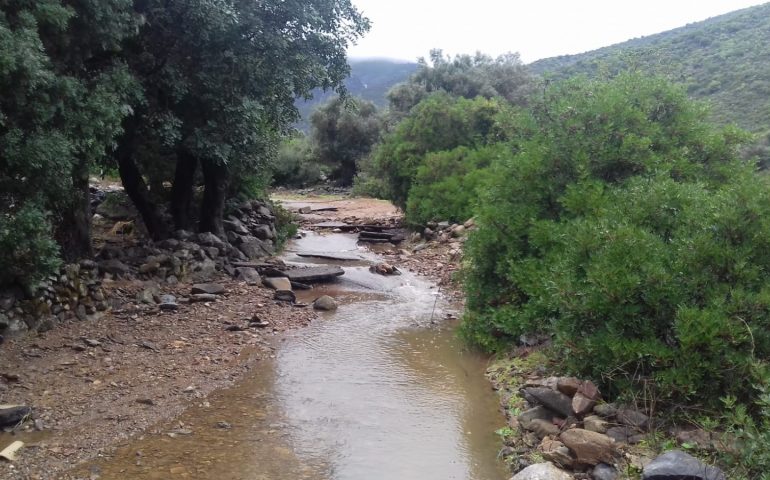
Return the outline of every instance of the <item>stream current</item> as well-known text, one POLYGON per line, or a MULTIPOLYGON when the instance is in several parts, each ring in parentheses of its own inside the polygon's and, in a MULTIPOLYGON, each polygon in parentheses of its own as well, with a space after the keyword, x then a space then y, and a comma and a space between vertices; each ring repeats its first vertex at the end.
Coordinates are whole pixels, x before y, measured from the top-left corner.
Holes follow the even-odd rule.
POLYGON ((321 313, 318 321, 275 342, 275 354, 234 387, 213 393, 204 403, 193 405, 163 431, 181 422, 192 434, 144 436, 119 449, 115 456, 99 464, 99 478, 163 479, 172 478, 267 480, 299 479, 340 480, 502 480, 509 477, 496 455, 501 445, 494 431, 504 425, 496 395, 483 375, 487 359, 464 348, 454 334, 454 324, 445 319, 453 309, 439 298, 435 286, 407 272, 399 276, 381 276, 369 272, 368 266, 382 260, 377 255, 357 246, 355 236, 342 234, 319 235, 309 232, 304 239, 293 241, 283 259, 290 264, 335 264, 343 267, 346 274, 334 283, 316 285, 312 290, 297 292, 299 302, 309 302, 325 293, 338 299, 339 309, 321 313), (346 260, 312 259, 297 253, 339 255, 346 260))

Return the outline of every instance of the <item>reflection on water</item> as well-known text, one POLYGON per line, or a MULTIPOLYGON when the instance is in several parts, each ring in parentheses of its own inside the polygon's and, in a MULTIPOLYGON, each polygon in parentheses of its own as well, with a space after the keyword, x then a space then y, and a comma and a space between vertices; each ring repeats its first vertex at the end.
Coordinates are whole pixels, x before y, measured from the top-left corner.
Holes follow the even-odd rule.
MULTIPOLYGON (((321 314, 321 319, 308 328, 293 333, 277 344, 275 358, 264 363, 253 375, 233 388, 215 393, 206 402, 192 408, 158 435, 149 435, 121 449, 114 458, 99 464, 102 478, 184 478, 251 479, 295 479, 302 478, 343 480, 380 479, 450 479, 491 480, 507 478, 504 467, 495 459, 499 443, 492 432, 503 424, 495 396, 483 375, 485 359, 464 350, 450 328, 430 328, 431 320, 443 319, 445 306, 436 300, 432 287, 411 275, 384 277, 372 274, 363 266, 347 267, 343 279, 299 294, 301 302, 332 293, 341 302, 338 311, 321 314), (171 436, 163 435, 180 423, 193 434, 171 436)), ((322 238, 310 236, 293 248, 329 252, 356 249, 354 236, 330 235, 322 238)), ((371 253, 355 251, 368 259, 377 260, 371 253)))

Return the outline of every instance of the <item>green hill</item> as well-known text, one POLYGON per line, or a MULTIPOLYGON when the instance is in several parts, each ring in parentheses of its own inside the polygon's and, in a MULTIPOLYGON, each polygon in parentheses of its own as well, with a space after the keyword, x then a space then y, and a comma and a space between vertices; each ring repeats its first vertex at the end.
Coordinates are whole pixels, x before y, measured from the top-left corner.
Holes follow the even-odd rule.
POLYGON ((540 60, 529 65, 533 72, 558 78, 580 74, 595 75, 612 74, 627 67, 665 75, 675 81, 685 84, 693 97, 705 100, 711 104, 713 120, 723 124, 734 123, 753 132, 767 132, 770 128, 770 3, 733 12, 662 33, 640 38, 581 54, 556 57, 540 60))

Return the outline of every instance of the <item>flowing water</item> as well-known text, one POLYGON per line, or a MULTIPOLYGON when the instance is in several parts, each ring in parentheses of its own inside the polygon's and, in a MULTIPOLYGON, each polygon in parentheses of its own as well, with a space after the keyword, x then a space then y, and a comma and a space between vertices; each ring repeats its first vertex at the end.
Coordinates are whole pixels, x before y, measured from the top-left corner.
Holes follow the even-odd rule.
POLYGON ((187 410, 175 423, 183 423, 182 432, 172 435, 148 435, 120 449, 115 457, 98 464, 100 478, 164 479, 169 478, 255 479, 402 480, 495 480, 507 478, 505 469, 496 457, 500 444, 493 432, 504 424, 496 398, 484 376, 485 358, 465 350, 444 317, 452 309, 441 301, 431 285, 410 274, 386 277, 370 273, 367 266, 379 259, 375 254, 359 249, 353 236, 338 234, 323 236, 312 234, 294 243, 284 259, 291 263, 335 263, 344 266, 346 274, 334 283, 316 286, 312 291, 298 292, 299 301, 311 301, 324 293, 336 297, 340 305, 337 311, 325 313, 312 326, 292 333, 275 344, 275 355, 235 387, 218 392, 187 410), (344 254, 344 261, 298 257, 297 252, 344 254))

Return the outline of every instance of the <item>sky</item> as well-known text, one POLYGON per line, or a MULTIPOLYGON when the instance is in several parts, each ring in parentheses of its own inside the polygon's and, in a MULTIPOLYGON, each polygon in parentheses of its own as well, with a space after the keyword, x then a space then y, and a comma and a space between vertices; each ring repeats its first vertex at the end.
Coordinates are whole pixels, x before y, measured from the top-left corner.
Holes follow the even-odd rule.
POLYGON ((431 48, 440 48, 449 54, 484 52, 495 56, 509 52, 519 52, 525 63, 552 56, 580 53, 627 40, 660 32, 750 6, 762 4, 767 1, 736 0, 508 0, 351 0, 372 22, 372 28, 367 35, 348 51, 351 58, 372 57, 411 60, 428 55, 431 48))

